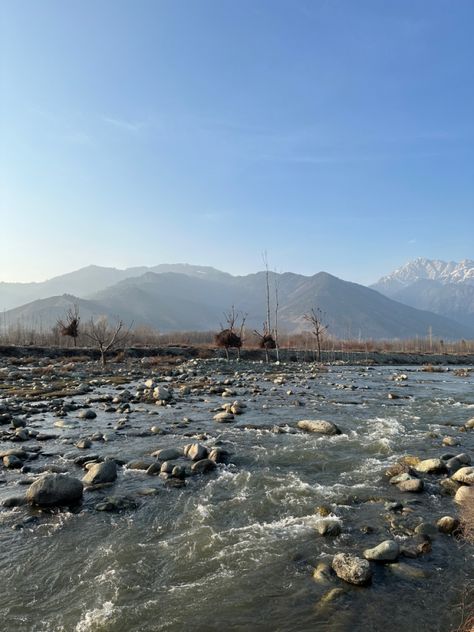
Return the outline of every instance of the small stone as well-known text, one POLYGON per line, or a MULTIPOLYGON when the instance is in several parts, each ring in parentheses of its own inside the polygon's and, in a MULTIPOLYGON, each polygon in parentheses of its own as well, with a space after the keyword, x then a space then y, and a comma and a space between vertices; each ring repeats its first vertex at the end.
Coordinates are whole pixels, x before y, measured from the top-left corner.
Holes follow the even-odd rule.
POLYGON ((451 534, 459 528, 459 520, 453 517, 449 516, 444 516, 438 520, 436 524, 438 529, 442 533, 447 534, 451 534))
POLYGON ((316 530, 319 535, 323 536, 336 537, 340 535, 341 531, 341 525, 339 521, 333 520, 325 520, 316 524, 316 530))
POLYGON ((92 445, 92 443, 90 439, 84 438, 86 439, 81 439, 75 444, 78 449, 87 449, 91 447, 92 445))

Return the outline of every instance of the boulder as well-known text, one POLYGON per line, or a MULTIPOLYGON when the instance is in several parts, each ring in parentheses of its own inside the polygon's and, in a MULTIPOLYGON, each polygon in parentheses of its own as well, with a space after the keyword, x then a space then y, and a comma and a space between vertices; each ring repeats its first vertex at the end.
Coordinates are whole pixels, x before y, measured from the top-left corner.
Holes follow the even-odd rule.
POLYGON ((214 415, 213 419, 218 422, 221 423, 226 423, 230 422, 234 420, 234 414, 233 414, 229 412, 221 412, 214 415))
POLYGON ((369 562, 366 560, 347 553, 339 553, 334 556, 332 563, 332 567, 339 578, 351 584, 362 586, 370 583, 372 576, 372 571, 369 562))
POLYGON ((334 423, 324 420, 302 420, 297 423, 298 428, 307 432, 322 434, 327 435, 334 435, 341 434, 340 430, 334 423))
POLYGON ((83 493, 83 485, 81 481, 67 474, 46 474, 34 482, 28 489, 26 493, 26 500, 31 504, 42 507, 58 506, 72 504, 81 500, 83 493))
POLYGON ((419 463, 414 466, 415 470, 422 473, 438 473, 446 471, 446 465, 441 459, 437 458, 431 458, 433 459, 428 459, 420 461, 419 463))
POLYGON ((79 412, 78 416, 80 419, 84 419, 89 420, 94 419, 98 416, 97 415, 94 411, 90 409, 86 409, 79 412))
POLYGON ((215 469, 216 467, 216 463, 209 459, 203 459, 198 461, 197 461, 192 465, 191 469, 194 474, 201 474, 206 473, 215 469))
POLYGON ((193 443, 185 446, 184 449, 184 455, 193 461, 197 461, 208 458, 208 449, 201 444, 197 443, 193 443))
POLYGON ((400 549, 399 544, 393 540, 385 540, 378 545, 372 548, 365 550, 363 556, 368 560, 382 562, 390 562, 395 560, 399 557, 400 549))
POLYGON ((465 485, 474 485, 474 467, 470 466, 465 466, 457 470, 452 476, 452 480, 465 485))
POLYGON ((404 480, 398 483, 397 486, 398 489, 403 492, 416 493, 422 493, 424 486, 422 479, 413 478, 409 478, 406 480, 404 480))
POLYGON ((160 449, 152 453, 151 456, 160 460, 160 461, 164 461, 173 460, 183 456, 183 450, 176 448, 166 448, 164 449, 160 449))
POLYGON ((117 469, 116 462, 112 458, 101 463, 92 464, 82 481, 87 485, 96 485, 113 482, 117 477, 117 469))
POLYGON ((474 486, 461 485, 455 494, 454 499, 456 503, 462 505, 470 503, 474 503, 474 486))

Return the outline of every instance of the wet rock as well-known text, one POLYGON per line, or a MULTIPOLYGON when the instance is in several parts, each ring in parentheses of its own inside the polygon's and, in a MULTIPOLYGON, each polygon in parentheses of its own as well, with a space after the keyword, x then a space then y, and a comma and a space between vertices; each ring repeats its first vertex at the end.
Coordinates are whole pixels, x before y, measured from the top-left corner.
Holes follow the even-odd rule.
POLYGON ((183 456, 183 450, 176 448, 166 448, 164 449, 160 449, 152 453, 151 456, 160 460, 161 461, 175 460, 176 459, 183 456))
POLYGON ((389 570, 395 574, 405 579, 416 580, 426 579, 429 575, 426 571, 422 569, 415 566, 412 566, 404 562, 396 562, 388 566, 389 570))
POLYGON ((34 482, 28 489, 26 493, 26 499, 31 504, 42 507, 58 506, 70 504, 77 502, 82 499, 83 491, 83 485, 81 481, 69 475, 63 474, 46 474, 34 482))
POLYGON ((114 512, 133 510, 137 509, 138 503, 132 498, 128 496, 109 496, 94 506, 97 511, 114 512))
POLYGON ((209 472, 216 469, 216 463, 209 459, 204 459, 197 461, 192 465, 191 469, 194 474, 201 474, 209 472))
POLYGON ((186 475, 186 471, 184 467, 180 465, 175 465, 172 470, 171 473, 172 477, 177 478, 182 480, 184 479, 186 475))
POLYGON ((91 462, 95 462, 103 460, 98 454, 88 454, 80 456, 79 456, 75 458, 73 462, 80 467, 82 467, 91 462))
POLYGON ((362 586, 370 583, 372 576, 372 571, 369 562, 366 560, 347 553, 339 553, 334 556, 332 563, 332 567, 339 578, 351 584, 362 586))
POLYGON ((161 401, 168 402, 172 399, 172 395, 170 391, 166 387, 159 385, 154 388, 153 393, 153 399, 161 401))
POLYGON ((437 535, 438 531, 436 526, 427 522, 423 522, 415 527, 415 533, 419 535, 428 536, 429 538, 433 538, 437 535))
POLYGON ((405 540, 400 548, 400 552, 404 557, 411 558, 417 558, 430 552, 432 548, 430 538, 424 535, 415 535, 417 536, 405 540))
POLYGON ((297 427, 302 430, 313 433, 328 435, 334 435, 341 434, 340 430, 334 423, 324 420, 302 420, 297 423, 297 427))
POLYGON ((365 550, 363 556, 368 560, 382 562, 390 562, 395 560, 399 557, 400 549, 399 544, 394 540, 385 540, 378 545, 372 548, 365 550))
POLYGON ((460 444, 459 440, 456 439, 456 438, 449 436, 442 438, 442 444, 445 446, 456 446, 460 444))
POLYGON ((433 459, 428 459, 421 461, 415 465, 415 470, 422 473, 438 473, 446 471, 446 465, 441 459, 437 458, 431 458, 433 459))
POLYGON ((197 443, 193 443, 185 446, 184 449, 184 455, 193 461, 198 461, 202 459, 206 459, 208 456, 208 449, 201 444, 197 443))
POLYGON ((397 487, 400 491, 410 493, 420 493, 424 490, 424 485, 422 479, 412 478, 398 482, 397 487))
POLYGON ((322 536, 332 537, 336 537, 340 535, 341 531, 341 523, 337 520, 330 520, 322 520, 316 524, 315 528, 318 534, 322 536))
POLYGON ((115 481, 117 477, 117 469, 116 462, 110 459, 103 462, 91 465, 82 480, 87 485, 98 485, 115 481))
POLYGON ((440 532, 446 534, 450 534, 456 531, 459 527, 459 520, 453 517, 449 516, 444 516, 437 521, 436 526, 440 532))
POLYGON ((149 467, 155 463, 155 459, 149 458, 143 458, 141 459, 136 459, 129 461, 125 464, 126 469, 139 470, 148 470, 149 467))
POLYGON ((78 415, 79 419, 90 420, 95 419, 98 415, 91 409, 84 409, 86 410, 81 410, 78 415))
POLYGON ((26 495, 21 495, 23 496, 14 496, 6 498, 2 501, 1 505, 6 508, 12 508, 24 505, 27 501, 26 499, 26 495))
POLYGON ((226 423, 230 422, 234 420, 234 414, 233 414, 229 412, 220 412, 222 413, 217 413, 213 418, 214 420, 220 423, 226 423))
POLYGON ((90 439, 84 438, 86 439, 81 439, 74 445, 79 449, 87 449, 91 447, 92 445, 92 443, 90 439))
POLYGON ((468 429, 474 429, 474 418, 470 418, 465 424, 465 427, 468 429))
POLYGON ((455 482, 451 478, 447 478, 440 481, 440 483, 441 489, 443 494, 453 496, 455 495, 460 486, 460 484, 455 482))
POLYGON ((333 578, 334 574, 333 570, 329 564, 323 562, 319 562, 314 570, 313 574, 313 578, 317 583, 322 584, 327 584, 331 582, 333 578))
POLYGON ((208 458, 216 463, 222 463, 227 462, 230 456, 229 452, 223 449, 218 447, 213 447, 209 453, 208 458))
POLYGON ((20 469, 23 465, 23 461, 19 458, 16 456, 12 454, 13 455, 8 455, 3 457, 3 464, 5 468, 10 469, 20 469))
POLYGON ((474 467, 470 466, 465 466, 456 471, 452 476, 452 480, 465 485, 474 485, 474 467))

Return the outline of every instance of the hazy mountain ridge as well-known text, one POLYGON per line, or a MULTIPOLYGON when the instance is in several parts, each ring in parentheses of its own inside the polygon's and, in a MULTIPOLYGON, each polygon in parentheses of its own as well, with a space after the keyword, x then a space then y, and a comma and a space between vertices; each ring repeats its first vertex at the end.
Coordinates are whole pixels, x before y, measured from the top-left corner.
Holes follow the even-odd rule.
MULTIPOLYGON (((265 272, 236 277, 210 268, 179 266, 188 273, 168 271, 153 272, 148 269, 144 274, 123 279, 84 298, 67 294, 34 301, 5 313, 4 320, 7 325, 19 322, 27 326, 50 328, 71 304, 77 303, 84 321, 100 315, 118 316, 128 323, 151 326, 163 332, 176 330, 216 330, 223 321, 223 313, 233 305, 247 315, 246 326, 260 330, 266 315, 265 294, 265 272)), ((281 330, 293 332, 308 328, 303 315, 316 306, 323 310, 330 334, 345 338, 408 338, 427 335, 430 328, 435 336, 447 339, 474 338, 474 328, 434 314, 416 309, 395 301, 370 288, 344 281, 323 271, 310 277, 291 273, 278 274, 270 272, 272 312, 273 319, 274 291, 278 286, 279 304, 279 321, 281 330)), ((174 266, 165 266, 167 271, 174 266)))

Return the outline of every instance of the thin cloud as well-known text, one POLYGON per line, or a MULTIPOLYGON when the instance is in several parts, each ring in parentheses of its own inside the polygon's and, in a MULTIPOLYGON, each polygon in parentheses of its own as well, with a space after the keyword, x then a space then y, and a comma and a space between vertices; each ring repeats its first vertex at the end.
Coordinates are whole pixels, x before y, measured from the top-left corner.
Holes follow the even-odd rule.
POLYGON ((146 127, 147 123, 143 121, 131 121, 109 117, 103 117, 103 120, 108 124, 124 131, 135 133, 146 127))

